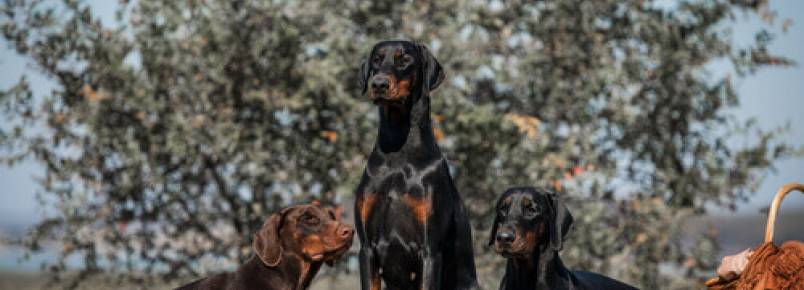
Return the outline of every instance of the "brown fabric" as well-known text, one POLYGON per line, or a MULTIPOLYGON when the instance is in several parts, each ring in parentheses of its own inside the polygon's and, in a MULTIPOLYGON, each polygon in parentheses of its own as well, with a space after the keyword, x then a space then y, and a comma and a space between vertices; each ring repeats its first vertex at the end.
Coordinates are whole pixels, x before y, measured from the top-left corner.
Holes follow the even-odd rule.
POLYGON ((763 290, 767 289, 800 290, 804 290, 804 243, 797 241, 788 241, 778 247, 771 243, 766 243, 755 249, 742 273, 734 279, 728 280, 721 278, 716 278, 706 282, 710 289, 717 290, 763 290))

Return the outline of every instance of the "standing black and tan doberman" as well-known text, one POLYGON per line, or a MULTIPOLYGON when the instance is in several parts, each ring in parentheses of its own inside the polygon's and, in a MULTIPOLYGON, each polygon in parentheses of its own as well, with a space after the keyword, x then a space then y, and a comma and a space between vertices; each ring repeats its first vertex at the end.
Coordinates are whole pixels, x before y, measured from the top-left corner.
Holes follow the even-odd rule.
POLYGON ((450 176, 448 165, 437 144, 433 133, 430 115, 430 93, 444 80, 444 73, 439 63, 425 46, 408 41, 384 41, 375 45, 361 67, 360 80, 364 95, 378 107, 380 119, 378 138, 356 192, 356 226, 361 243, 360 258, 361 285, 363 290, 379 290, 384 282, 386 289, 475 289, 477 285, 470 225, 459 194, 450 176))

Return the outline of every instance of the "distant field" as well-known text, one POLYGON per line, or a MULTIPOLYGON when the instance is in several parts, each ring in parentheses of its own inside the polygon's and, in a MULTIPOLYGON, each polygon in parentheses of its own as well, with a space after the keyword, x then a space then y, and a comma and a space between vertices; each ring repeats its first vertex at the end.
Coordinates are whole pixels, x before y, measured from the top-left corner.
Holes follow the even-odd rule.
MULTIPOLYGON (((758 213, 754 215, 746 215, 726 217, 706 217, 689 222, 687 232, 691 234, 703 232, 710 225, 714 225, 718 232, 718 240, 721 244, 721 251, 720 256, 730 255, 741 251, 750 247, 755 247, 763 242, 765 227, 767 216, 758 213)), ((804 220, 804 210, 797 208, 798 212, 791 210, 780 212, 777 218, 774 236, 774 241, 778 244, 787 240, 795 240, 804 241, 804 226, 801 225, 804 220)))

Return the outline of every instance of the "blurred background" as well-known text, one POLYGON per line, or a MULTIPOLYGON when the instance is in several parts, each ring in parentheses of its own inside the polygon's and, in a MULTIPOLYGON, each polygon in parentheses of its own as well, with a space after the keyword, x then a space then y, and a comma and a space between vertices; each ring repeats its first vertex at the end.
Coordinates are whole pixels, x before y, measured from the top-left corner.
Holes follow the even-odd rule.
MULTIPOLYGON (((392 1, 310 0, 306 1, 142 0, 137 1, 5 0, 0 5, 2 31, 0 97, 0 289, 168 289, 216 271, 230 270, 250 256, 251 235, 270 212, 289 204, 318 199, 352 208, 352 193, 373 143, 377 122, 375 108, 360 97, 356 81, 357 67, 375 41, 392 38, 412 39, 427 44, 447 70, 447 80, 432 96, 435 129, 472 219, 477 267, 485 289, 496 289, 503 261, 485 247, 495 196, 514 184, 547 187, 567 195, 576 224, 562 255, 570 268, 601 272, 647 289, 698 289, 713 273, 721 256, 761 244, 767 208, 774 192, 786 182, 803 182, 804 87, 802 14, 804 2, 795 0, 629 1, 392 1)), ((793 193, 782 206, 775 241, 803 240, 804 199, 793 193)), ((357 261, 351 257, 319 274, 315 289, 355 289, 357 261)))

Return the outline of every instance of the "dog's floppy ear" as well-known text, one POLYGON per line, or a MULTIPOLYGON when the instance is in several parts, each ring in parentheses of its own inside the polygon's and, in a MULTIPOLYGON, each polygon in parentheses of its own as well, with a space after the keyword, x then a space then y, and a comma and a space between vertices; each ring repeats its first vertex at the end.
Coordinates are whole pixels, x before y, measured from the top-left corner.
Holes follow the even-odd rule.
POLYGON ((371 70, 370 66, 370 62, 374 49, 372 49, 362 61, 360 67, 358 74, 358 85, 361 89, 361 95, 365 95, 367 91, 368 85, 368 80, 370 76, 371 70))
POLYGON ((507 197, 504 195, 499 198, 494 207, 495 217, 492 226, 489 238, 488 246, 492 246, 494 243, 496 238, 496 234, 498 229, 499 224, 501 221, 501 216, 498 209, 499 209, 500 205, 500 203, 507 197))
POLYGON ((548 223, 550 238, 550 247, 556 251, 560 251, 563 247, 563 242, 573 223, 573 218, 565 204, 563 199, 556 194, 547 194, 551 208, 552 216, 552 221, 548 223))
POLYGON ((279 232, 284 218, 285 210, 272 214, 263 224, 260 230, 254 235, 252 247, 255 253, 264 264, 270 267, 276 267, 281 262, 283 251, 283 247, 279 237, 279 232))
POLYGON ((445 73, 441 65, 438 61, 424 44, 417 44, 420 54, 422 58, 422 66, 424 73, 424 80, 425 88, 429 91, 435 90, 441 83, 445 77, 445 73))
POLYGON ((494 243, 496 238, 495 237, 498 229, 498 225, 500 221, 500 217, 499 213, 496 213, 496 208, 495 210, 495 217, 491 230, 488 243, 488 246, 492 246, 494 243))

